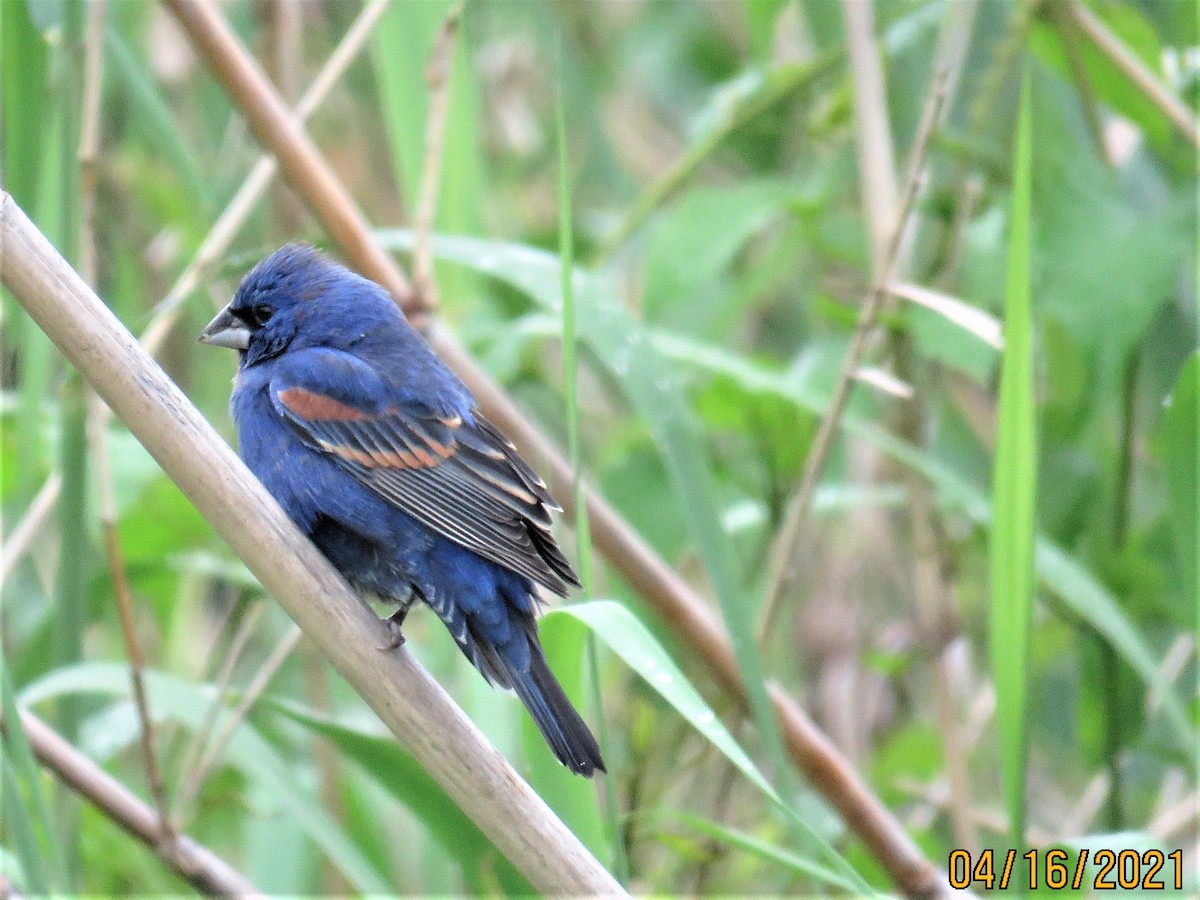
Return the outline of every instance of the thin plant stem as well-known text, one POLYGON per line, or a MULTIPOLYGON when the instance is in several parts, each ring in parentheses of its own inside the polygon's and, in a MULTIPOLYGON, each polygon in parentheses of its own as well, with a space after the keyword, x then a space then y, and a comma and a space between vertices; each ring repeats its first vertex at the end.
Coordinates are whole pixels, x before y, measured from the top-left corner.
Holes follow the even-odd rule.
MULTIPOLYGON (((556 134, 558 147, 559 191, 559 247, 561 266, 562 340, 569 454, 574 471, 573 489, 576 511, 576 532, 581 581, 585 597, 594 597, 590 531, 583 477, 583 462, 579 423, 577 336, 574 295, 574 246, 572 221, 571 182, 567 143, 566 115, 560 74, 556 103, 556 134)), ((628 883, 630 872, 624 844, 616 792, 616 777, 612 771, 604 774, 605 807, 612 844, 614 874, 623 883, 628 883)), ((606 751, 610 746, 600 680, 599 658, 594 635, 589 632, 587 638, 588 677, 593 713, 596 719, 599 743, 606 751)), ((562 52, 559 46, 560 72, 562 52)))
POLYGON ((41 530, 53 513, 58 501, 62 486, 61 474, 55 471, 47 480, 26 509, 25 514, 11 532, 7 534, 0 550, 0 589, 6 583, 20 561, 33 545, 41 530))
POLYGON ((447 14, 437 34, 426 71, 429 100, 419 198, 415 219, 415 244, 413 264, 413 278, 415 290, 415 306, 412 314, 415 324, 420 325, 422 316, 437 308, 438 299, 433 260, 433 229, 437 211, 438 191, 444 154, 444 142, 449 106, 454 53, 460 20, 465 0, 458 0, 447 14))
POLYGON ((886 90, 878 45, 874 38, 875 31, 873 5, 855 0, 841 0, 847 35, 847 45, 854 91, 855 136, 858 147, 860 191, 869 238, 872 277, 877 281, 893 263, 890 245, 905 221, 904 216, 897 216, 896 207, 899 191, 896 181, 893 141, 887 113, 886 90))
POLYGON ((812 497, 830 451, 842 416, 848 403, 855 373, 876 338, 876 322, 889 294, 888 285, 893 281, 897 255, 917 193, 926 155, 943 108, 948 70, 940 66, 934 73, 911 153, 900 202, 883 259, 884 267, 874 275, 873 284, 862 304, 856 327, 843 360, 834 390, 808 455, 799 488, 789 502, 782 527, 772 546, 760 621, 759 636, 760 642, 772 629, 792 577, 792 561, 800 532, 811 505, 812 497))
POLYGON ((243 693, 238 704, 208 745, 185 790, 181 791, 177 805, 178 813, 182 821, 187 821, 193 804, 217 760, 224 751, 237 728, 241 725, 253 705, 267 688, 271 680, 290 655, 303 636, 303 632, 293 625, 262 664, 243 693))
POLYGON ((1091 9, 1079 2, 1070 2, 1070 15, 1080 30, 1088 39, 1150 102, 1156 106, 1189 143, 1200 149, 1200 123, 1193 112, 1155 76, 1136 54, 1125 45, 1091 9))
MULTIPOLYGON (((132 693, 138 718, 140 745, 147 782, 158 814, 161 839, 165 842, 174 840, 162 773, 158 763, 153 717, 150 712, 144 680, 145 662, 136 626, 132 593, 129 585, 118 533, 112 471, 107 446, 107 435, 100 428, 92 428, 91 443, 98 490, 100 523, 108 567, 128 660, 132 693)), ((99 425, 94 415, 93 424, 99 425)))
POLYGON ((262 603, 257 603, 242 618, 226 652, 215 681, 216 691, 200 723, 193 733, 177 771, 183 780, 176 794, 174 821, 178 823, 185 822, 190 815, 190 810, 184 810, 180 798, 191 798, 196 795, 195 776, 199 769, 198 762, 229 692, 229 685, 237 663, 265 608, 262 603))

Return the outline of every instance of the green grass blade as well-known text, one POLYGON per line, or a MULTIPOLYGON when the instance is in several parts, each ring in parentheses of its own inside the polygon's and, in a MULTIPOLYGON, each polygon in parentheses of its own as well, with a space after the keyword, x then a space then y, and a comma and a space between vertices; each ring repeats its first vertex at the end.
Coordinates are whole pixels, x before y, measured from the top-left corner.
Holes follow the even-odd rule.
POLYGON ((1193 353, 1184 365, 1161 417, 1160 432, 1163 443, 1162 451, 1169 489, 1170 514, 1184 580, 1184 596, 1199 597, 1197 567, 1200 562, 1200 530, 1197 526, 1197 508, 1200 503, 1200 435, 1197 428, 1200 421, 1200 353, 1193 353))
MULTIPOLYGON (((58 518, 61 547, 56 585, 55 666, 66 668, 82 659, 83 632, 87 616, 87 587, 90 551, 88 531, 87 452, 87 401, 83 380, 77 375, 72 375, 62 387, 60 404, 61 418, 59 462, 62 484, 58 508, 58 518)), ((66 698, 59 707, 58 726, 64 738, 73 743, 78 739, 80 708, 76 698, 66 698)))
POLYGON ((673 817, 708 836, 716 839, 733 848, 747 852, 764 860, 789 870, 795 875, 817 880, 855 895, 861 894, 860 886, 828 868, 812 862, 757 836, 696 816, 684 813, 674 813, 673 817))
MULTIPOLYGON (((88 613, 88 583, 90 571, 90 558, 87 480, 87 395, 82 378, 73 371, 60 391, 60 415, 61 419, 59 465, 62 481, 58 510, 60 552, 56 583, 54 640, 54 665, 60 669, 76 664, 83 657, 83 635, 88 613)), ((60 789, 56 803, 58 836, 63 843, 70 870, 77 870, 80 834, 78 798, 64 786, 60 789)), ((57 712, 58 730, 68 742, 77 743, 84 706, 79 697, 67 696, 60 699, 57 712)))
POLYGON ((0 807, 17 845, 24 870, 31 880, 25 887, 31 892, 38 892, 34 881, 43 886, 43 891, 50 886, 65 886, 66 867, 59 844, 55 838, 50 805, 42 788, 41 771, 29 744, 15 699, 7 660, 0 656, 0 698, 5 726, 0 751, 5 769, 4 801, 0 807), (46 839, 39 842, 38 833, 46 839))
POLYGON ((2 99, 4 180, 6 189, 25 210, 33 210, 41 163, 40 140, 44 113, 46 52, 45 43, 29 19, 29 10, 25 2, 0 4, 0 95, 2 99))
POLYGON ((1035 405, 1033 374, 1033 329, 1030 302, 1031 117, 1028 83, 1022 89, 1015 156, 1004 324, 1005 346, 1002 363, 992 504, 994 512, 990 562, 991 609, 990 626, 992 671, 996 689, 1001 768, 1012 847, 1023 851, 1026 809, 1025 778, 1027 755, 1027 698, 1029 633, 1036 590, 1034 574, 1036 461, 1035 405))
POLYGON ((31 814, 21 790, 8 753, 0 754, 0 793, 4 798, 0 818, 11 841, 15 848, 26 882, 22 884, 22 890, 34 895, 48 895, 49 891, 45 873, 46 867, 36 835, 31 814))
MULTIPOLYGON (((560 80, 556 105, 556 135, 558 147, 559 185, 559 246, 562 306, 562 342, 569 453, 573 469, 573 489, 579 572, 585 598, 594 597, 590 532, 583 478, 583 463, 579 421, 577 336, 573 279, 574 269, 574 245, 571 182, 568 154, 564 89, 560 80)), ((613 872, 622 883, 627 883, 630 877, 617 801, 617 787, 614 772, 604 774, 604 796, 613 872)), ((593 717, 597 725, 598 743, 611 760, 595 643, 591 635, 585 636, 593 717)))

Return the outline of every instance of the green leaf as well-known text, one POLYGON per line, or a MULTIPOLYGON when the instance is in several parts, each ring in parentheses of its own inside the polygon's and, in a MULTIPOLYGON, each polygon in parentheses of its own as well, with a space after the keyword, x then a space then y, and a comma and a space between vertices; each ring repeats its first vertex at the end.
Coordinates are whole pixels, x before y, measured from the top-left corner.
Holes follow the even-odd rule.
POLYGON ((1200 454, 1197 449, 1200 442, 1197 425, 1200 420, 1200 352, 1192 354, 1184 365, 1161 417, 1162 455, 1165 463, 1172 531, 1176 539, 1181 569, 1184 574, 1184 596, 1194 598, 1200 595, 1200 587, 1197 580, 1197 566, 1200 561, 1200 532, 1197 527, 1197 506, 1200 501, 1200 454))
POLYGON ((991 603, 990 630, 992 670, 996 688, 1001 764, 1012 847, 1023 848, 1025 831, 1025 776, 1028 734, 1026 729, 1029 637, 1036 586, 1034 573, 1036 464, 1035 402, 1033 378, 1033 330, 1030 301, 1031 118, 1028 79, 1022 89, 1014 167, 1009 255, 1004 324, 1004 346, 1001 376, 992 505, 994 510, 990 568, 991 603))
POLYGON ((22 793, 20 783, 13 771, 11 760, 7 754, 0 754, 0 792, 5 798, 1 819, 16 849, 24 875, 28 880, 21 888, 37 895, 49 895, 45 871, 46 866, 36 835, 32 816, 22 793))
MULTIPOLYGON (((246 721, 236 726, 223 757, 232 765, 257 782, 281 810, 292 816, 357 890, 369 893, 389 893, 390 887, 322 808, 316 795, 292 774, 293 767, 246 721)), ((56 697, 79 694, 99 694, 127 699, 131 690, 127 666, 110 663, 85 663, 73 667, 57 670, 26 687, 21 700, 29 706, 56 697)), ((170 718, 193 730, 201 726, 211 704, 212 687, 201 688, 161 672, 147 670, 144 674, 150 707, 155 718, 170 718)), ((221 709, 212 724, 215 733, 231 715, 227 709, 221 709)))
POLYGON ((527 883, 468 816, 460 810, 441 788, 393 738, 370 733, 317 714, 294 703, 273 698, 269 704, 282 714, 330 740, 342 756, 355 762, 389 794, 405 805, 423 824, 448 853, 461 865, 468 887, 473 891, 481 889, 487 884, 484 874, 485 869, 493 869, 506 894, 523 894, 532 891, 527 883))
POLYGON ((645 253, 643 298, 645 318, 685 333, 698 334, 714 333, 721 319, 730 315, 730 287, 724 277, 740 248, 791 203, 797 189, 779 180, 763 179, 731 187, 705 188, 690 191, 661 215, 648 237, 645 253))
POLYGON ((712 838, 719 840, 734 848, 748 852, 767 862, 784 867, 797 875, 818 880, 854 895, 861 894, 860 885, 847 879, 826 867, 799 856, 783 848, 755 836, 700 817, 684 813, 675 813, 671 816, 712 838))
POLYGON ((55 839, 51 809, 42 787, 41 772, 28 741, 15 699, 7 660, 0 649, 0 702, 2 706, 4 727, 0 752, 4 782, 0 812, 15 843, 28 882, 21 886, 32 893, 47 893, 52 886, 63 888, 66 884, 66 867, 59 844, 55 839))

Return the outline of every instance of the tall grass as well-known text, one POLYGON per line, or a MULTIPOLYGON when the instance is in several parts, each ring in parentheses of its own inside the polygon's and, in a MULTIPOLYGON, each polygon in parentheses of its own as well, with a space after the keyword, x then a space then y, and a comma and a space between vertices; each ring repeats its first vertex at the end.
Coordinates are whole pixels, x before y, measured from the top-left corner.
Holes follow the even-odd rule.
POLYGON ((1036 460, 1036 428, 1033 341, 1030 289, 1032 125, 1028 76, 1022 85, 1013 169, 1004 324, 1004 348, 1002 360, 992 498, 994 512, 990 564, 990 634, 992 670, 996 685, 997 713, 1006 811, 1009 817, 1009 841, 1020 855, 1025 846, 1028 694, 1030 630, 1036 591, 1034 572, 1036 460))

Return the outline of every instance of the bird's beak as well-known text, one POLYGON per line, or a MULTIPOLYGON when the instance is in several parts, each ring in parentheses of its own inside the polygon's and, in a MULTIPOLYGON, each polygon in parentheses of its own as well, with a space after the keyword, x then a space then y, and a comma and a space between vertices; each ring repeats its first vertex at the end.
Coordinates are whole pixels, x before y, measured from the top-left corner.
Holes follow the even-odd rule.
POLYGON ((212 320, 201 333, 198 338, 198 342, 243 351, 248 350, 251 333, 243 321, 233 314, 227 305, 212 320))

